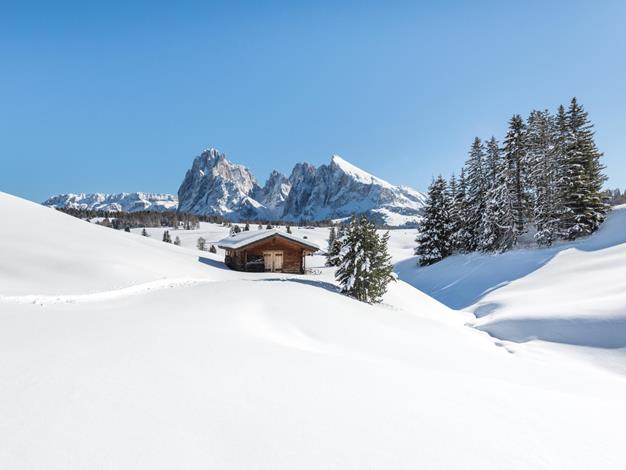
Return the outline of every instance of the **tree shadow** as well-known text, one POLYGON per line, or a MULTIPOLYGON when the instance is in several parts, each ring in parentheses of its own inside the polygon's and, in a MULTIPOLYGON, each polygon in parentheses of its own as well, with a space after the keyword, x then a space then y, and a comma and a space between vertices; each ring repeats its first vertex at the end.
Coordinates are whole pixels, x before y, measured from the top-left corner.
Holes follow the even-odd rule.
POLYGON ((298 283, 315 287, 322 288, 328 291, 335 293, 340 293, 339 287, 334 284, 329 282, 312 280, 293 277, 287 278, 274 278, 258 279, 255 281, 266 282, 291 282, 298 283))

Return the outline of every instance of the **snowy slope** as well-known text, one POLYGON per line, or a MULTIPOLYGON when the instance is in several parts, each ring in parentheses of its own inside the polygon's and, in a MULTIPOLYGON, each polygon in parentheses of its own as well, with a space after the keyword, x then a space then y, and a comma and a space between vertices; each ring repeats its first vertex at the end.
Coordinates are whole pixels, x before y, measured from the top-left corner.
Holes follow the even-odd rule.
POLYGON ((163 243, 155 237, 149 239, 131 234, 119 232, 66 215, 52 209, 0 192, 0 218, 11 222, 3 231, 3 235, 11 239, 11 243, 0 244, 0 295, 47 294, 71 293, 78 294, 121 288, 169 277, 198 277, 209 278, 213 275, 199 264, 191 262, 198 259, 198 252, 184 250, 163 243))
MULTIPOLYGON (((453 311, 402 282, 393 285, 382 306, 369 306, 337 294, 329 269, 314 277, 237 273, 223 269, 219 263, 197 259, 205 254, 163 243, 154 239, 98 227, 0 193, 0 218, 17 220, 4 229, 0 268, 0 468, 23 469, 123 468, 318 469, 581 468, 624 469, 623 424, 626 419, 626 383, 621 376, 558 355, 538 355, 520 345, 500 345, 483 333, 464 326, 472 315, 453 311)), ((317 240, 324 231, 310 230, 311 239, 317 240)))
POLYGON ((587 238, 571 243, 563 243, 550 248, 517 250, 498 255, 475 254, 454 256, 426 268, 417 268, 415 258, 408 259, 398 264, 396 269, 401 278, 453 308, 463 308, 477 315, 476 326, 500 338, 521 341, 540 339, 570 344, 605 347, 626 347, 626 205, 614 208, 598 232, 587 238))
POLYGON ((102 193, 81 193, 75 194, 71 193, 56 195, 51 197, 42 203, 43 205, 58 208, 63 208, 97 210, 117 212, 156 211, 176 210, 178 205, 178 200, 175 195, 165 194, 159 194, 140 192, 127 193, 110 194, 102 193))

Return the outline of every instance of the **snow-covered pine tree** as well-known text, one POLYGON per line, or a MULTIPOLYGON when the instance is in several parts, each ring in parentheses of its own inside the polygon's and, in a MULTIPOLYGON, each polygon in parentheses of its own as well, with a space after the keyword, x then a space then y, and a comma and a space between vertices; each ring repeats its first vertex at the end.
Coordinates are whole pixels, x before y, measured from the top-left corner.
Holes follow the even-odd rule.
POLYGON ((428 196, 424 210, 423 217, 418 228, 418 235, 416 239, 418 245, 414 253, 420 257, 418 261, 421 266, 430 265, 443 259, 452 253, 452 237, 451 202, 448 195, 446 181, 440 174, 431 184, 428 191, 428 196))
POLYGON ((203 251, 205 251, 206 245, 206 241, 203 237, 199 237, 197 240, 197 244, 196 245, 198 250, 203 251))
POLYGON ((286 231, 288 234, 292 234, 291 228, 288 224, 286 227, 286 231))
POLYGON ((601 154, 595 144, 593 126, 588 118, 588 114, 578 102, 573 98, 567 111, 567 123, 568 135, 565 147, 565 180, 563 200, 565 211, 562 222, 562 226, 565 238, 572 239, 594 232, 605 218, 607 208, 602 198, 601 189, 606 177, 602 172, 604 168, 600 162, 601 154))
POLYGON ((235 235, 236 234, 241 233, 241 229, 238 224, 237 226, 236 223, 233 227, 233 231, 235 235))
POLYGON ((340 264, 335 275, 341 287, 342 292, 361 301, 369 303, 376 303, 381 301, 389 283, 395 279, 387 245, 389 237, 388 233, 381 237, 377 234, 375 225, 363 217, 353 218, 350 224, 341 240, 340 264))
POLYGON ((472 235, 469 230, 468 225, 469 227, 467 192, 467 187, 464 167, 462 168, 457 182, 454 198, 450 201, 451 207, 450 213, 451 227, 451 248, 452 252, 464 253, 470 251, 472 235))
POLYGON ((514 218, 515 239, 524 232, 530 209, 530 205, 528 191, 528 173, 526 153, 526 127, 520 115, 514 115, 509 122, 509 128, 504 143, 504 157, 508 166, 507 177, 508 177, 507 186, 512 195, 510 196, 514 218))
POLYGON ((490 145, 488 161, 494 175, 487 191, 485 211, 481 221, 480 234, 478 248, 483 251, 492 252, 504 251, 514 246, 516 240, 513 228, 513 214, 509 189, 507 185, 508 179, 508 165, 500 153, 497 143, 494 139, 495 145, 490 145))
POLYGON ((471 147, 466 165, 467 191, 467 228, 470 235, 468 250, 473 252, 476 248, 478 243, 480 226, 485 207, 486 195, 486 181, 484 167, 484 147, 480 138, 476 137, 471 147))
POLYGON ((527 121, 527 133, 526 140, 530 187, 533 200, 533 219, 536 226, 535 240, 540 245, 551 245, 558 235, 559 222, 560 218, 556 192, 556 183, 558 179, 558 163, 556 151, 557 131, 555 118, 547 111, 535 111, 531 112, 527 121))

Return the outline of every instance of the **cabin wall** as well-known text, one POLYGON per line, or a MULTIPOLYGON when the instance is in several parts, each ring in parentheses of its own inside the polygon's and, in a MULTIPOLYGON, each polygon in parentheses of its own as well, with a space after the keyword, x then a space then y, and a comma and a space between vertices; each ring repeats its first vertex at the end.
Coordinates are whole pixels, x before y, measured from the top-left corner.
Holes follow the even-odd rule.
POLYGON ((298 244, 291 243, 287 240, 278 237, 267 240, 263 240, 239 250, 226 250, 225 264, 232 269, 244 271, 247 270, 253 272, 264 272, 264 263, 252 263, 253 257, 263 257, 263 252, 268 251, 283 251, 283 263, 282 272, 299 274, 303 272, 303 263, 304 249, 298 244))

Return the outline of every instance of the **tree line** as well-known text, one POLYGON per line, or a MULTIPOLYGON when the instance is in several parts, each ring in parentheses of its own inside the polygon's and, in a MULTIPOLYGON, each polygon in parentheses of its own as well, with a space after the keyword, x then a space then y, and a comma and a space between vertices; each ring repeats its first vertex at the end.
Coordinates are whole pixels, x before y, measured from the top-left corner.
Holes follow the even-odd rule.
POLYGON ((571 240, 593 233, 604 220, 608 207, 608 198, 601 188, 606 179, 601 162, 602 153, 596 148, 593 126, 584 108, 573 97, 567 109, 561 105, 555 113, 533 110, 525 120, 519 115, 513 115, 508 124, 508 130, 501 145, 494 136, 485 142, 476 136, 471 146, 468 158, 458 177, 452 176, 448 181, 440 175, 430 185, 423 218, 420 224, 416 250, 420 265, 429 265, 455 253, 478 252, 503 252, 516 246, 521 240, 530 240, 541 246, 548 246, 558 240, 571 240))

